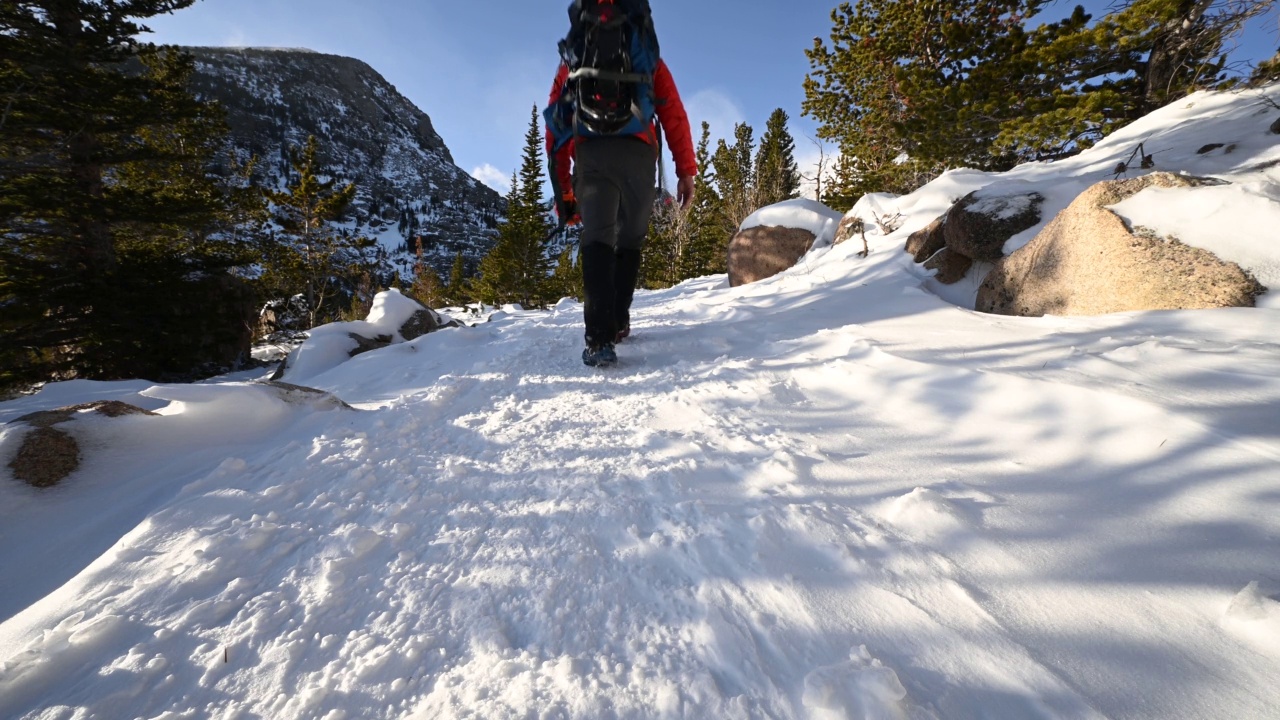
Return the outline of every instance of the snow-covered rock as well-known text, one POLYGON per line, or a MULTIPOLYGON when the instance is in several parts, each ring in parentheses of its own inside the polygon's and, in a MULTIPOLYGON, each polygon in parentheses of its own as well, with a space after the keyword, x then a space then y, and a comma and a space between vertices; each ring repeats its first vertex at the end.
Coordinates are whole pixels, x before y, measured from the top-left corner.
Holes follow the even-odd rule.
MULTIPOLYGON (((1111 209, 1150 189, 1202 187, 1205 182, 1169 173, 1156 173, 1131 180, 1103 182, 1083 193, 1028 244, 998 263, 979 288, 976 310, 1009 315, 1088 315, 1139 310, 1251 307, 1265 288, 1236 264, 1222 260, 1210 252, 1130 226, 1111 209)), ((1278 211, 1276 221, 1280 223, 1280 203, 1273 203, 1278 211)), ((1272 252, 1280 262, 1280 246, 1272 252)), ((1187 202, 1195 203, 1194 193, 1187 202)))
POLYGON ((310 337, 289 354, 273 378, 306 384, 305 380, 329 370, 358 355, 392 345, 407 342, 445 327, 456 327, 457 323, 403 295, 399 290, 393 288, 376 295, 369 315, 365 321, 338 322, 317 327, 310 332, 310 337))
POLYGON ((812 249, 832 245, 844 216, 820 203, 805 199, 793 199, 760 209, 746 219, 730 242, 727 261, 730 286, 736 286, 754 282, 771 277, 793 266, 812 249))
POLYGON ((977 261, 993 261, 1005 256, 1004 248, 1009 239, 1041 222, 1040 206, 1045 198, 1035 191, 1011 194, 976 191, 958 201, 947 214, 943 223, 943 235, 947 246, 956 253, 977 261))
MULTIPOLYGON (((902 213, 902 228, 884 237, 902 244, 911 235, 947 213, 958 199, 976 192, 986 198, 1040 195, 1040 221, 1009 238, 1001 249, 1006 258, 1033 240, 1057 215, 1096 183, 1117 179, 1117 168, 1124 165, 1123 180, 1159 171, 1212 179, 1221 184, 1214 187, 1148 190, 1112 209, 1134 225, 1144 227, 1160 237, 1176 237, 1185 244, 1207 250, 1223 260, 1237 263, 1269 288, 1280 281, 1280 250, 1274 240, 1280 213, 1280 145, 1268 129, 1280 98, 1280 83, 1261 88, 1229 92, 1200 92, 1184 98, 1125 127, 1077 156, 1055 161, 1026 163, 1002 174, 963 169, 949 171, 913 193, 889 200, 875 198, 880 211, 902 213), (1154 159, 1154 168, 1146 169, 1131 161, 1140 144, 1154 159), (1218 145, 1211 151, 1199 152, 1208 145, 1218 145)), ((961 307, 975 308, 977 291, 993 264, 977 261, 960 284, 944 285, 922 268, 906 268, 922 278, 925 289, 961 307)), ((1256 299, 1259 307, 1280 307, 1280 292, 1270 292, 1256 299)))
POLYGON ((135 415, 155 415, 147 410, 116 400, 94 402, 32 413, 19 418, 13 423, 26 428, 0 436, 0 456, 10 455, 8 466, 15 478, 38 488, 51 487, 63 481, 80 467, 82 458, 81 441, 82 437, 94 445, 102 445, 101 438, 94 438, 94 423, 73 422, 82 418, 117 418, 135 415), (12 445, 13 449, 5 449, 3 445, 12 445))
POLYGON ((792 267, 814 247, 815 235, 807 229, 772 226, 756 226, 739 231, 732 239, 728 247, 727 262, 727 272, 730 285, 735 287, 772 277, 792 267))
POLYGON ((774 227, 805 230, 815 236, 814 247, 824 247, 833 243, 840 223, 844 216, 840 213, 818 202, 804 198, 799 198, 785 201, 759 209, 751 215, 740 225, 739 232, 758 227, 774 227))

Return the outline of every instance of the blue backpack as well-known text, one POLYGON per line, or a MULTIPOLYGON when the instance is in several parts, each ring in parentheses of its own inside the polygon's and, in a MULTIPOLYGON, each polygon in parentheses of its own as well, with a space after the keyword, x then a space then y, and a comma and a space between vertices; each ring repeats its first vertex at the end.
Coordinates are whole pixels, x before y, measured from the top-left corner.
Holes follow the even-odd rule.
POLYGON ((553 138, 553 149, 558 149, 574 137, 599 137, 632 135, 651 131, 656 113, 653 76, 657 69, 660 53, 648 0, 575 0, 569 9, 571 31, 559 44, 561 58, 570 71, 562 96, 545 110, 544 118, 553 138))

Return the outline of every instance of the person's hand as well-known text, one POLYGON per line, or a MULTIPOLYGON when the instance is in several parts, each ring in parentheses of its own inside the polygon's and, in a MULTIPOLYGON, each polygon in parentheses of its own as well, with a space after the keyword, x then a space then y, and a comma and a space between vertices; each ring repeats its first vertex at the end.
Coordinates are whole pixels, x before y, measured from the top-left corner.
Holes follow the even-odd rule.
POLYGON ((676 198, 682 208, 686 208, 693 202, 695 194, 695 180, 692 176, 679 178, 676 190, 676 198))
POLYGON ((561 221, 567 226, 573 226, 581 223, 581 219, 578 212, 576 198, 573 192, 569 191, 564 194, 557 206, 557 212, 561 221))

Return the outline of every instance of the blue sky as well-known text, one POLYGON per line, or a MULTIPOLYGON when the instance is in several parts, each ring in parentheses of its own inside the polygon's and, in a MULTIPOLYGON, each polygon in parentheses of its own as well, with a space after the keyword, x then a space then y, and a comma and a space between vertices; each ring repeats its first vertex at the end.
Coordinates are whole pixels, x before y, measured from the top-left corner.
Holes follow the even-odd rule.
MULTIPOLYGON (((186 10, 149 20, 155 42, 193 45, 296 47, 359 58, 378 71, 430 116, 460 166, 502 190, 518 164, 531 109, 546 102, 557 61, 556 42, 566 32, 568 0, 366 0, 202 0, 186 10)), ((731 135, 733 123, 746 120, 760 133, 771 110, 780 106, 790 114, 802 171, 817 152, 804 136, 815 137, 815 124, 800 114, 803 80, 809 68, 804 52, 815 36, 828 37, 833 0, 651 0, 664 57, 672 70, 695 127, 704 119, 711 123, 713 136, 731 135)), ((1278 46, 1276 9, 1251 28, 1240 56, 1255 58, 1270 56, 1278 46)), ((1056 16, 1067 14, 1076 3, 1060 2, 1047 12, 1056 16)), ((1107 7, 1107 0, 1082 3, 1092 11, 1107 7)))

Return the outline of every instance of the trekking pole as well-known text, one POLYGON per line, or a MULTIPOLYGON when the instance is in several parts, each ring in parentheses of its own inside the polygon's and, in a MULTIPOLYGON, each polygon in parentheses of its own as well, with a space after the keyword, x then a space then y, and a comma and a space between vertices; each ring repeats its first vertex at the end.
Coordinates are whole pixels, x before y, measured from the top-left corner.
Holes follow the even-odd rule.
POLYGON ((658 193, 659 199, 665 203, 665 197, 666 192, 665 183, 665 161, 663 153, 663 129, 660 121, 655 118, 654 126, 657 144, 658 164, 659 175, 658 178, 658 193))
POLYGON ((545 236, 543 240, 543 244, 549 242, 558 235, 564 233, 567 229, 567 222, 562 219, 550 233, 545 236))

